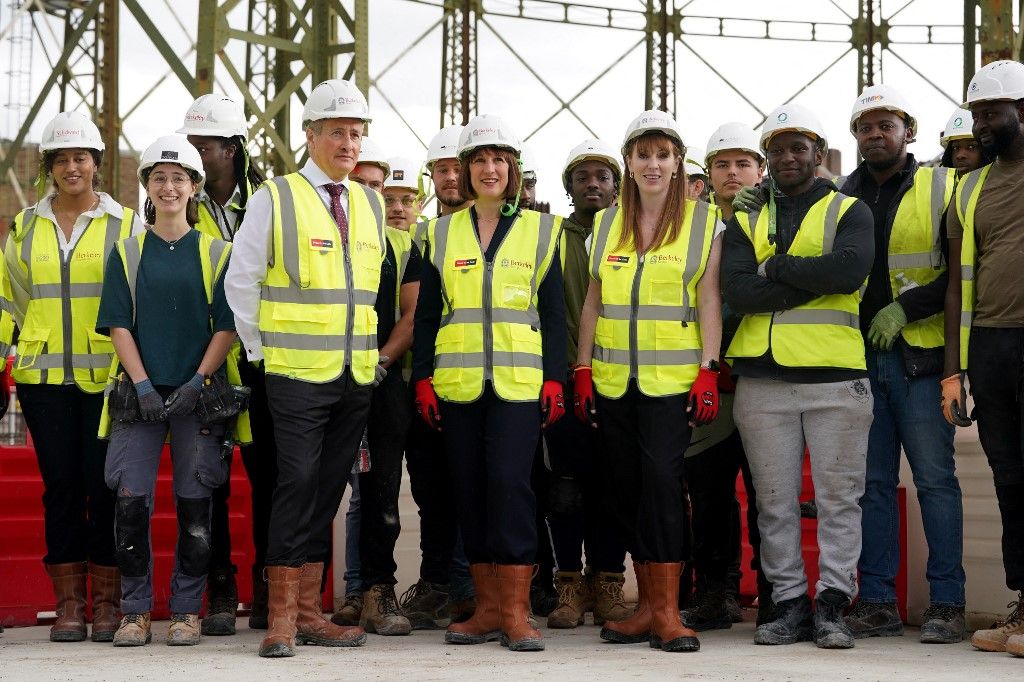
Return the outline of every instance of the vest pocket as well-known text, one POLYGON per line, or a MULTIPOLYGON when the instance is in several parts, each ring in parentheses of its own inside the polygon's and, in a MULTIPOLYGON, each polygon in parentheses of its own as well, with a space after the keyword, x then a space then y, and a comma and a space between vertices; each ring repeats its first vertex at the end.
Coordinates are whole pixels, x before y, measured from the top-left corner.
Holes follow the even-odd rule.
POLYGON ((99 368, 94 358, 90 358, 89 367, 90 375, 92 383, 105 383, 107 379, 110 369, 110 361, 115 353, 112 341, 108 336, 97 333, 94 329, 85 327, 88 343, 89 353, 91 356, 102 355, 108 356, 106 362, 99 368))
POLYGON ((501 307, 517 310, 527 310, 530 304, 531 298, 531 287, 513 284, 505 284, 502 288, 502 298, 501 307))
POLYGON ((30 326, 22 330, 17 343, 17 358, 14 366, 14 370, 29 370, 33 368, 39 355, 45 353, 47 343, 51 333, 51 328, 30 326))
POLYGON ((675 306, 681 306, 683 301, 683 285, 681 277, 677 279, 656 279, 652 281, 651 286, 647 288, 647 303, 656 305, 675 306))
POLYGON ((543 371, 542 364, 542 334, 528 326, 520 324, 512 324, 510 328, 510 337, 513 343, 513 378, 518 383, 541 383, 543 371))
POLYGON ((461 381, 463 376, 463 366, 465 362, 463 355, 465 348, 465 331, 463 326, 458 324, 451 324, 440 329, 435 341, 434 371, 435 383, 457 383, 461 381))

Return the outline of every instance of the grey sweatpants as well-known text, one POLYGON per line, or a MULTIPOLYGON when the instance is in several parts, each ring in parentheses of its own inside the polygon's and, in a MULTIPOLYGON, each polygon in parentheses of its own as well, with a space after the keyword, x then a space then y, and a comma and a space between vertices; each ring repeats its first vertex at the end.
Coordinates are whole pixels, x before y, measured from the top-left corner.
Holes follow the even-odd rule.
POLYGON ((801 548, 801 524, 799 504, 805 444, 809 450, 818 515, 819 577, 816 594, 830 587, 853 599, 857 591, 857 564, 861 551, 861 510, 858 502, 864 491, 867 446, 872 417, 873 401, 868 379, 818 384, 789 383, 771 379, 743 378, 738 382, 734 413, 748 459, 756 492, 761 545, 761 564, 766 578, 773 584, 773 600, 777 603, 807 593, 807 581, 801 548))

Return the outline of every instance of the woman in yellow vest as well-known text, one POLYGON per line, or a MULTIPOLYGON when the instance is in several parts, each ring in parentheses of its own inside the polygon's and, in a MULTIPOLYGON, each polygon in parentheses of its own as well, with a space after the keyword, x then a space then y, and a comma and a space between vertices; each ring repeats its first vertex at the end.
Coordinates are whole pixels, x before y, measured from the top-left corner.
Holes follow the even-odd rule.
POLYGON ((552 423, 564 414, 562 380, 567 362, 563 285, 557 247, 561 219, 517 207, 522 180, 519 140, 499 117, 484 115, 471 119, 460 137, 460 192, 476 199, 473 207, 429 221, 414 329, 413 372, 417 412, 431 427, 442 431, 453 481, 462 534, 477 597, 476 613, 467 622, 451 624, 445 637, 448 643, 475 644, 500 638, 513 651, 543 650, 541 634, 529 624, 529 591, 537 545, 534 496, 529 479, 542 426, 552 423))
POLYGON ((17 215, 4 252, 14 317, 21 331, 12 375, 43 477, 47 553, 43 560, 57 596, 57 620, 49 632, 51 641, 80 641, 86 639, 87 578, 92 574, 93 641, 110 641, 118 624, 119 583, 113 539, 114 501, 102 478, 107 445, 96 438, 106 380, 114 351, 108 339, 94 332, 106 254, 139 224, 132 211, 97 189, 104 145, 97 128, 84 114, 63 111, 43 128, 38 194, 43 198, 17 215), (43 196, 47 178, 52 179, 54 190, 43 196))
POLYGON ((651 647, 669 651, 698 651, 697 633, 681 624, 678 606, 679 579, 687 548, 688 513, 683 494, 684 452, 689 444, 692 427, 712 422, 718 411, 718 359, 722 332, 719 268, 722 225, 717 211, 705 202, 686 198, 685 145, 675 120, 664 112, 654 110, 643 113, 628 126, 622 150, 629 176, 623 180, 619 205, 597 213, 590 259, 591 279, 580 323, 578 365, 573 375, 577 417, 601 429, 609 459, 604 468, 614 497, 607 502, 633 560, 639 588, 639 604, 633 616, 621 621, 607 621, 600 636, 610 642, 629 643, 650 641, 651 647))
MULTIPOLYGON (((146 234, 119 242, 108 260, 96 330, 110 336, 117 354, 117 395, 129 381, 138 401, 138 419, 115 420, 109 428, 110 445, 105 472, 106 484, 116 492, 116 557, 121 570, 122 620, 113 640, 115 646, 142 646, 150 641, 150 613, 153 601, 150 517, 154 510, 156 477, 164 443, 170 431, 174 490, 179 532, 172 575, 169 605, 172 617, 167 639, 169 645, 196 645, 201 637, 199 620, 210 555, 211 495, 228 477, 229 461, 224 452, 226 423, 203 424, 196 412, 203 388, 215 376, 226 372, 228 381, 237 383, 237 368, 224 361, 235 339, 234 320, 223 291, 223 276, 231 245, 193 229, 199 217, 196 195, 205 178, 199 153, 181 136, 160 137, 143 153, 138 174, 148 196, 145 204, 146 234)), ((101 436, 109 424, 105 414, 101 436)))

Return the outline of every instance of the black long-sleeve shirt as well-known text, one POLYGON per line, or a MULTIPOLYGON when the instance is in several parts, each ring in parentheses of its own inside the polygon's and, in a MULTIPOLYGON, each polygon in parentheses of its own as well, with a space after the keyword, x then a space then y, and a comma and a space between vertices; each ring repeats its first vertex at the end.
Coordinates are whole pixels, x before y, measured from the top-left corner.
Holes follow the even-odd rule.
MULTIPOLYGON (((759 265, 753 245, 734 216, 727 224, 723 247, 721 286, 724 300, 736 313, 749 314, 788 310, 825 295, 854 292, 862 285, 870 270, 874 255, 873 224, 870 209, 860 201, 853 204, 840 219, 831 253, 815 257, 792 256, 787 253, 808 210, 830 191, 836 191, 834 183, 818 178, 809 190, 798 196, 776 196, 776 254, 766 261, 764 277, 758 273, 759 265)), ((822 383, 848 380, 868 376, 865 370, 788 368, 775 363, 770 350, 761 358, 740 358, 733 361, 733 372, 740 376, 771 378, 798 383, 822 383)))
MULTIPOLYGON (((567 332, 563 280, 559 255, 556 250, 551 266, 538 286, 537 297, 537 306, 542 336, 543 374, 545 380, 565 381, 567 362, 567 332)), ((420 276, 420 289, 415 316, 414 331, 412 381, 417 381, 432 376, 434 369, 435 344, 443 309, 441 289, 441 275, 431 261, 430 246, 426 244, 420 276)), ((511 217, 502 216, 483 256, 487 262, 493 262, 500 245, 519 214, 511 217)), ((475 232, 479 238, 476 210, 472 206, 469 210, 475 232)))

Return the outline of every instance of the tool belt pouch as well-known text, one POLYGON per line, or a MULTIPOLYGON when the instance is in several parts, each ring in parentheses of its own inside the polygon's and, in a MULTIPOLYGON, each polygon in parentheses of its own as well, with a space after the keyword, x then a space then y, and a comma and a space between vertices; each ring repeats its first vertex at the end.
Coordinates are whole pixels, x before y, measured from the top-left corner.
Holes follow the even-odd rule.
POLYGON ((223 375, 213 375, 203 386, 195 412, 203 426, 225 421, 238 415, 247 409, 251 392, 249 387, 231 385, 223 375))
POLYGON ((139 403, 135 386, 132 380, 122 371, 114 380, 112 389, 108 397, 108 413, 112 420, 125 423, 131 423, 139 421, 140 417, 139 403))
POLYGON ((943 348, 928 349, 912 347, 901 339, 897 342, 903 356, 907 376, 912 378, 938 374, 942 371, 944 362, 943 348))

